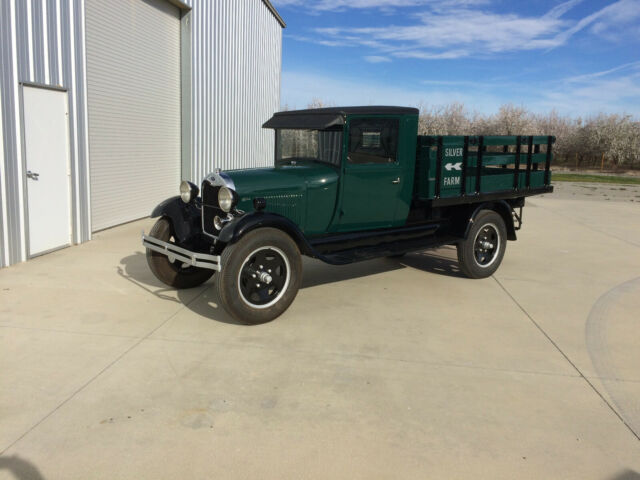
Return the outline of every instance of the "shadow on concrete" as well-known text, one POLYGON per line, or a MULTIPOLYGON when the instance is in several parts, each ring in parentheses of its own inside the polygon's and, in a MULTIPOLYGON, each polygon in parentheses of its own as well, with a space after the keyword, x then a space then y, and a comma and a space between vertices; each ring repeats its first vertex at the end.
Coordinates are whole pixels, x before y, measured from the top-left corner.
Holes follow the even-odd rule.
POLYGON ((609 480, 640 480, 640 474, 634 471, 627 469, 610 478, 612 479, 609 480))
POLYGON ((201 294, 191 301, 185 297, 185 290, 179 290, 177 294, 179 299, 183 302, 188 309, 200 316, 223 323, 242 326, 251 326, 251 324, 247 324, 237 320, 231 316, 219 305, 217 295, 210 279, 201 294))
POLYGON ((9 471, 17 480, 44 480, 44 478, 36 466, 27 460, 21 458, 17 455, 11 456, 0 456, 0 472, 4 470, 9 471))
POLYGON ((384 258, 371 260, 338 266, 330 265, 318 260, 303 257, 303 276, 301 288, 309 288, 321 285, 339 282, 352 279, 359 278, 400 269, 405 268, 397 259, 390 259, 384 258))
POLYGON ((427 250, 408 254, 396 260, 404 266, 430 273, 461 278, 467 278, 460 270, 457 259, 456 246, 446 246, 435 250, 427 250))
POLYGON ((200 316, 224 323, 239 325, 245 325, 234 319, 218 305, 217 297, 213 288, 213 283, 215 276, 200 286, 191 289, 177 290, 167 286, 156 278, 147 265, 146 256, 143 252, 137 252, 120 260, 120 264, 117 268, 117 274, 146 292, 164 300, 179 303, 200 316), (177 298, 167 294, 164 292, 176 292, 177 298), (201 293, 194 296, 193 291, 201 288, 201 293))
POLYGON ((117 274, 126 280, 134 284, 138 287, 164 300, 167 300, 178 303, 180 301, 169 295, 165 295, 164 292, 172 292, 174 289, 165 285, 165 284, 158 280, 148 267, 145 254, 141 252, 135 252, 134 254, 121 259, 120 264, 117 268, 117 274))
MULTIPOLYGON (((409 267, 429 273, 458 277, 463 277, 457 266, 457 260, 449 258, 451 250, 448 246, 440 249, 411 253, 398 258, 382 258, 340 266, 333 266, 314 259, 303 257, 303 276, 301 288, 310 288, 325 284, 339 282, 402 269, 409 267)), ((220 322, 237 325, 245 325, 230 317, 219 304, 216 293, 212 286, 216 276, 199 287, 203 291, 194 298, 191 289, 177 291, 177 299, 165 293, 175 290, 166 286, 155 277, 148 267, 145 254, 141 252, 137 252, 121 259, 116 271, 119 276, 160 299, 181 303, 198 315, 220 322)), ((455 256, 455 246, 452 252, 455 256)))

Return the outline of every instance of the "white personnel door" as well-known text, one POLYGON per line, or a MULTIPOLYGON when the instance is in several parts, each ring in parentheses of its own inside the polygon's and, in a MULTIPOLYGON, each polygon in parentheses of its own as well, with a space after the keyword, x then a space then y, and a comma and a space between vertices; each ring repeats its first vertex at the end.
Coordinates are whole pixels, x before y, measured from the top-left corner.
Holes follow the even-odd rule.
POLYGON ((70 168, 68 109, 67 92, 26 86, 22 86, 23 100, 24 136, 28 213, 29 257, 69 245, 71 240, 70 168))

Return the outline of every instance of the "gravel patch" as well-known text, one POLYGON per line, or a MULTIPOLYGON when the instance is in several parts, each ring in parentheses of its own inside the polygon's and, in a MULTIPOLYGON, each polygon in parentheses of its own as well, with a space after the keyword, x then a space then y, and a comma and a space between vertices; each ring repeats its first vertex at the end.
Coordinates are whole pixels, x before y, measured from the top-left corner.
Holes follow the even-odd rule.
POLYGON ((553 198, 572 199, 626 202, 640 203, 640 185, 630 185, 604 184, 581 182, 558 182, 553 183, 554 189, 554 193, 550 195, 553 198))

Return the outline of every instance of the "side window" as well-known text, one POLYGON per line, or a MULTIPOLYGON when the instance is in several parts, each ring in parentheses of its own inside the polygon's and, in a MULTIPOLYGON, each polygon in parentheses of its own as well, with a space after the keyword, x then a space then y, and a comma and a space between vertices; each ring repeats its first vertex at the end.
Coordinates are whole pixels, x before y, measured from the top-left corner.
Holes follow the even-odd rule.
POLYGON ((395 162, 397 157, 397 153, 399 122, 397 119, 354 119, 350 121, 349 140, 349 150, 348 161, 352 164, 385 164, 395 162))

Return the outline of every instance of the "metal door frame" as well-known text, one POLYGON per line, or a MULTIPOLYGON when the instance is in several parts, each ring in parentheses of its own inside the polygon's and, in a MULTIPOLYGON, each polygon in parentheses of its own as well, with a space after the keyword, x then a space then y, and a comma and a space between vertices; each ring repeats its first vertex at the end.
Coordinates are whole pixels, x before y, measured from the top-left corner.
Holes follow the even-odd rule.
POLYGON ((67 163, 68 172, 72 170, 71 140, 71 109, 69 89, 61 86, 55 86, 26 81, 24 82, 19 82, 19 104, 21 135, 19 147, 21 151, 22 161, 22 180, 23 192, 22 199, 24 207, 24 235, 26 258, 29 259, 55 251, 73 245, 73 239, 75 238, 76 230, 73 220, 76 210, 75 197, 73 194, 73 189, 72 178, 69 179, 69 198, 70 196, 69 208, 70 220, 69 225, 70 233, 69 244, 34 254, 31 253, 29 222, 28 184, 26 174, 27 169, 26 148, 25 140, 26 138, 25 121, 24 100, 24 87, 39 88, 45 90, 63 92, 67 94, 67 125, 69 152, 67 163))

